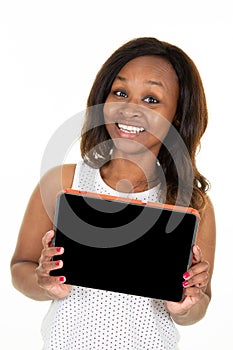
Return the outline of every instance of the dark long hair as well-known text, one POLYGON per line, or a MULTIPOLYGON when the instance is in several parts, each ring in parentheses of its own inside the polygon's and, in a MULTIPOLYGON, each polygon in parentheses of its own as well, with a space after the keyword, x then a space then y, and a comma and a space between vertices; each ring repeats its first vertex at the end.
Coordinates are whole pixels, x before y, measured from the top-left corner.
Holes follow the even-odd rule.
MULTIPOLYGON (((111 145, 111 141, 103 142, 111 139, 104 124, 103 106, 111 89, 114 80, 119 72, 126 63, 135 58, 140 56, 151 55, 159 56, 170 62, 174 69, 177 75, 179 83, 179 94, 177 108, 173 124, 183 141, 187 149, 192 165, 193 179, 190 205, 195 208, 200 209, 204 207, 206 202, 206 193, 209 187, 207 179, 198 171, 195 158, 197 150, 200 144, 200 140, 207 126, 208 118, 208 114, 205 95, 203 85, 198 71, 194 63, 188 55, 178 47, 151 37, 144 37, 134 39, 124 44, 113 53, 102 66, 96 77, 90 92, 87 102, 87 110, 86 117, 83 128, 83 133, 81 143, 81 153, 82 157, 94 166, 100 166, 99 161, 106 162, 110 157, 111 145), (91 106, 96 106, 93 114, 91 106)), ((166 179, 167 194, 166 195, 166 202, 173 204, 177 201, 178 183, 177 165, 166 147, 163 144, 159 153, 158 158, 166 179)), ((184 171, 183 184, 185 189, 186 178, 190 175, 184 171)), ((182 161, 181 167, 185 165, 185 160, 182 161)), ((167 138, 168 142, 170 136, 168 132, 167 138)))

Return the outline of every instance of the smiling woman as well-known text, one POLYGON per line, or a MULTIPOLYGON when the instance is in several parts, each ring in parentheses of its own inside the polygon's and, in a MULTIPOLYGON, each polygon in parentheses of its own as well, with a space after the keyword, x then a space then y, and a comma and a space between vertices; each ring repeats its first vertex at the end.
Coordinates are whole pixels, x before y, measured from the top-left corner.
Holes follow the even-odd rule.
POLYGON ((137 141, 130 144, 134 151, 134 155, 140 154, 140 159, 134 159, 136 165, 141 158, 141 155, 138 149, 142 145, 147 154, 150 152, 157 158, 162 142, 168 131, 165 123, 161 125, 162 118, 157 117, 160 115, 171 123, 174 118, 177 106, 179 88, 177 76, 170 63, 165 59, 153 56, 142 56, 129 61, 120 71, 114 81, 110 92, 106 100, 104 108, 104 114, 106 127, 110 137, 116 145, 114 140, 117 139, 117 145, 114 149, 113 158, 128 158, 127 153, 129 150, 124 141, 120 152, 119 139, 129 139, 137 141))
MULTIPOLYGON (((207 125, 208 115, 204 90, 198 70, 190 57, 179 48, 171 44, 162 42, 154 38, 138 38, 127 43, 114 52, 104 64, 98 73, 91 90, 87 103, 88 108, 81 142, 81 156, 92 165, 100 167, 112 158, 112 143, 120 141, 117 136, 121 135, 121 141, 126 134, 128 138, 135 139, 133 134, 120 133, 116 123, 132 126, 144 127, 150 140, 155 136, 162 141, 166 138, 162 145, 158 140, 157 150, 154 149, 154 158, 157 153, 157 158, 165 175, 166 181, 166 201, 173 203, 177 201, 178 182, 180 187, 184 188, 182 202, 200 209, 207 203, 205 194, 209 187, 208 182, 199 172, 196 166, 196 151, 207 125), (109 113, 115 113, 116 120, 113 119, 111 128, 116 138, 112 140, 105 125, 109 113), (188 185, 193 175, 194 179, 188 192, 194 191, 190 203, 185 199, 188 185), (174 127, 184 143, 188 154, 188 160, 186 152, 181 152, 181 145, 174 131, 174 127), (136 113, 144 113, 148 118, 127 118, 136 113), (147 124, 148 119, 152 119, 155 126, 151 133, 147 124), (120 102, 127 120, 120 119, 120 102), (178 175, 177 168, 186 170, 178 175), (137 92, 141 94, 136 96, 132 90, 132 86, 137 92), (188 165, 191 159, 191 171, 188 165), (173 129, 167 122, 172 122, 173 129), (127 68, 133 69, 131 74, 127 68), (118 109, 118 115, 113 111, 118 109), (103 113, 103 106, 105 110, 105 117, 103 113)), ((138 177, 144 176, 143 181, 145 180, 146 169, 141 172, 139 168, 138 177)), ((126 143, 128 147, 132 147, 132 151, 140 145, 126 143)), ((143 132, 138 135, 142 139, 147 134, 143 132)), ((131 174, 135 174, 135 167, 132 168, 131 174)), ((105 167, 101 170, 104 177, 105 167)), ((149 173, 146 178, 152 178, 149 173)), ((120 170, 116 174, 122 174, 120 170)), ((149 172, 153 171, 150 166, 149 172)), ((124 141, 128 141, 125 136, 124 141)))
MULTIPOLYGON (((83 159, 80 163, 65 165, 50 170, 41 180, 33 192, 20 229, 17 245, 11 263, 13 285, 24 294, 35 300, 52 300, 51 307, 43 322, 42 329, 45 350, 60 349, 106 349, 148 349, 175 350, 180 339, 175 323, 182 325, 190 325, 203 318, 207 310, 211 297, 211 280, 214 262, 215 242, 215 228, 214 209, 207 194, 208 182, 197 169, 195 156, 198 145, 207 125, 207 112, 205 96, 200 76, 192 60, 180 48, 156 39, 143 37, 128 42, 114 52, 104 64, 97 75, 89 95, 81 142, 81 154, 83 159), (50 272, 62 268, 64 248, 52 246, 54 235, 53 224, 57 193, 68 187, 79 190, 98 193, 150 202, 161 202, 192 207, 199 210, 201 218, 196 243, 193 248, 193 258, 189 270, 183 272, 184 299, 180 302, 161 300, 101 290, 68 285, 65 276, 51 276, 50 272), (55 262, 53 256, 60 257, 55 262)), ((156 287, 156 276, 151 276, 151 284, 156 287)), ((74 266, 74 272, 78 275, 78 266, 74 266)), ((88 256, 88 263, 93 258, 88 256)), ((174 245, 174 253, 178 252, 174 245)))

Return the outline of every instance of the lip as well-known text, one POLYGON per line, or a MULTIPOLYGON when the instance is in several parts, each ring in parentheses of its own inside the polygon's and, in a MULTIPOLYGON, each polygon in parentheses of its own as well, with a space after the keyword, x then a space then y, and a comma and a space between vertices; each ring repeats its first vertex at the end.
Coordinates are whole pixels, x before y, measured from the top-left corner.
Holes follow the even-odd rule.
POLYGON ((143 128, 145 131, 145 128, 142 124, 132 123, 127 122, 123 121, 118 121, 115 123, 117 126, 117 128, 119 124, 126 125, 126 126, 130 126, 138 128, 143 128))
POLYGON ((131 139, 142 136, 145 132, 145 130, 143 126, 141 125, 137 125, 129 123, 125 123, 124 121, 124 123, 116 122, 115 125, 116 130, 120 137, 125 138, 131 139), (136 127, 139 128, 143 128, 144 130, 140 132, 136 133, 125 132, 118 127, 118 124, 122 124, 128 126, 136 127))

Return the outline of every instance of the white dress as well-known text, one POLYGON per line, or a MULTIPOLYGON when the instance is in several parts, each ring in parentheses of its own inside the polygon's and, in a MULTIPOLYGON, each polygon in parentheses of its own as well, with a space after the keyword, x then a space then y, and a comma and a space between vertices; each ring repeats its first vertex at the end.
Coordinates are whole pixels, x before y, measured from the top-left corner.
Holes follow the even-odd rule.
MULTIPOLYGON (((179 334, 162 300, 158 300, 145 297, 136 296, 102 290, 73 286, 70 294, 65 298, 52 301, 48 312, 43 321, 41 330, 44 342, 43 350, 127 350, 140 350, 144 349, 151 350, 155 349, 162 350, 176 350, 179 339, 179 334)), ((123 197, 128 197, 145 201, 159 201, 159 186, 144 192, 128 194, 117 192, 105 184, 100 175, 99 169, 94 169, 82 162, 77 164, 72 187, 76 189, 106 194, 123 197)))

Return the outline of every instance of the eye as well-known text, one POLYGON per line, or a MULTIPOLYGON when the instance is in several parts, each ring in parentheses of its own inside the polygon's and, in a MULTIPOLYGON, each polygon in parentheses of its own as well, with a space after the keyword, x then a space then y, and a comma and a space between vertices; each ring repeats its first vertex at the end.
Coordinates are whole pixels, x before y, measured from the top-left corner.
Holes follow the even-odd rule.
POLYGON ((121 90, 116 90, 112 92, 114 93, 113 94, 119 97, 123 97, 124 98, 128 97, 127 93, 121 90))
POLYGON ((146 103, 151 104, 155 104, 159 103, 159 100, 155 98, 152 96, 147 96, 143 99, 146 103))

